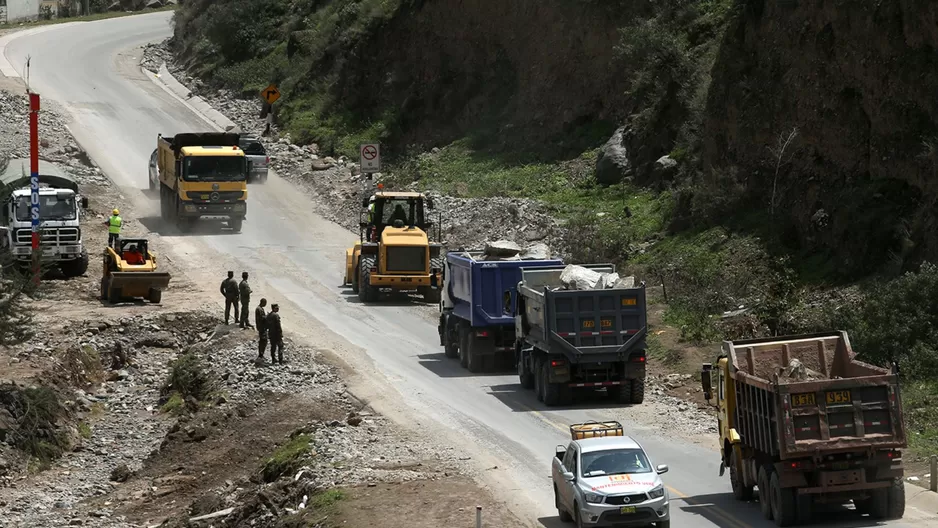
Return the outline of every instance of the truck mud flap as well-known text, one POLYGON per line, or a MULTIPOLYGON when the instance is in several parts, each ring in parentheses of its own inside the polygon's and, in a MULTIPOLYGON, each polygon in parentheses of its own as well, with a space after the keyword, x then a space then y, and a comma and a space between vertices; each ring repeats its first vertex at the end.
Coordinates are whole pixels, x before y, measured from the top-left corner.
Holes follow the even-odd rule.
POLYGON ((110 274, 111 287, 121 288, 131 284, 147 284, 150 288, 165 289, 168 285, 172 276, 167 272, 139 272, 114 272, 110 274))

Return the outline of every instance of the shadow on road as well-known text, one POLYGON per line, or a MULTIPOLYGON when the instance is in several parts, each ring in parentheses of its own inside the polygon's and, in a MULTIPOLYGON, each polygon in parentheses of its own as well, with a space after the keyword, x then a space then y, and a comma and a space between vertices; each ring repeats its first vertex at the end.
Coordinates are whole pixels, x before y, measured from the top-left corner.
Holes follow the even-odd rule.
POLYGON ((139 219, 140 223, 148 230, 161 236, 193 236, 216 235, 236 235, 240 233, 229 228, 226 220, 220 219, 208 218, 200 219, 194 223, 191 229, 187 231, 182 231, 174 224, 169 224, 156 215, 152 217, 143 217, 139 219))
MULTIPOLYGON (((718 526, 743 526, 753 528, 768 528, 777 526, 773 521, 766 520, 762 517, 758 501, 740 502, 730 493, 720 493, 679 498, 672 495, 672 508, 678 508, 685 512, 701 516, 708 521, 718 526)), ((842 528, 865 528, 884 525, 884 523, 859 514, 851 505, 814 505, 814 514, 811 522, 798 526, 818 526, 842 528)))
POLYGON ((391 291, 384 291, 380 293, 378 301, 374 302, 363 303, 359 298, 357 293, 353 292, 350 286, 340 285, 342 295, 346 297, 346 302, 353 304, 361 304, 371 306, 394 306, 398 307, 417 306, 436 306, 436 303, 429 303, 425 301, 416 294, 402 293, 391 291))
POLYGON ((447 358, 443 352, 432 354, 422 354, 417 356, 420 365, 438 376, 442 378, 481 377, 503 376, 507 373, 497 371, 493 372, 475 373, 470 372, 465 368, 460 365, 458 358, 447 358))
POLYGON ((588 410, 629 407, 631 404, 621 404, 613 402, 604 390, 588 391, 574 391, 571 403, 566 405, 548 406, 538 401, 533 390, 524 390, 519 383, 510 383, 512 384, 494 385, 489 387, 489 394, 497 398, 514 412, 588 410))

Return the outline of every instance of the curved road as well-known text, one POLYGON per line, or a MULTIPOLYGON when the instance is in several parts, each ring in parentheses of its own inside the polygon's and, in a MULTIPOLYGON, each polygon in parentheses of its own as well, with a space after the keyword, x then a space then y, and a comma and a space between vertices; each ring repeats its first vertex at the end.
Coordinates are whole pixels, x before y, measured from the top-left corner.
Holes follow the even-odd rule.
MULTIPOLYGON (((189 277, 215 288, 223 269, 251 270, 256 291, 282 302, 288 329, 314 339, 319 346, 332 349, 353 363, 356 354, 367 354, 371 367, 387 378, 401 396, 376 394, 377 400, 401 398, 424 428, 442 423, 450 437, 462 439, 459 445, 482 464, 495 460, 502 483, 501 496, 520 512, 533 512, 543 526, 561 526, 554 511, 549 476, 550 459, 556 445, 568 442, 566 424, 581 420, 609 418, 610 414, 594 407, 546 411, 529 392, 521 390, 514 375, 471 376, 455 362, 443 359, 434 324, 413 307, 393 304, 363 307, 340 288, 345 249, 356 237, 339 227, 312 214, 307 199, 289 183, 272 174, 267 185, 249 187, 249 216, 240 235, 208 230, 193 237, 164 232, 156 219, 158 202, 142 194, 147 185, 146 162, 155 145, 156 135, 207 129, 206 121, 146 77, 137 66, 139 46, 171 36, 170 13, 153 14, 58 26, 12 38, 5 47, 5 57, 21 72, 27 55, 32 55, 31 84, 36 91, 63 104, 75 119, 69 128, 94 160, 135 205, 139 218, 173 259, 204 259, 205 265, 190 270, 189 277)), ((629 432, 645 445, 656 463, 668 463, 672 470, 663 478, 672 491, 672 516, 677 526, 749 528, 775 526, 761 519, 757 505, 734 502, 727 477, 719 478, 717 452, 680 438, 662 438, 647 428, 626 422, 629 432)), ((856 515, 852 510, 836 509, 818 519, 828 526, 874 526, 873 522, 856 515)), ((910 508, 904 521, 887 523, 895 528, 930 525, 924 512, 910 508)), ((627 416, 628 410, 616 410, 618 417, 627 416)))

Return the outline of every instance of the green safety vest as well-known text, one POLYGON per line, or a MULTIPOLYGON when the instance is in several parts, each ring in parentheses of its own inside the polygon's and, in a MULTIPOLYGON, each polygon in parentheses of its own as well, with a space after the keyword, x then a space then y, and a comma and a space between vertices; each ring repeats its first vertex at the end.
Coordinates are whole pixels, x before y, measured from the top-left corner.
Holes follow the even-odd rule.
POLYGON ((111 216, 109 219, 109 234, 120 234, 121 227, 122 223, 122 220, 120 216, 111 216))
POLYGON ((369 223, 373 223, 373 218, 375 207, 375 203, 373 202, 369 204, 368 209, 369 223))

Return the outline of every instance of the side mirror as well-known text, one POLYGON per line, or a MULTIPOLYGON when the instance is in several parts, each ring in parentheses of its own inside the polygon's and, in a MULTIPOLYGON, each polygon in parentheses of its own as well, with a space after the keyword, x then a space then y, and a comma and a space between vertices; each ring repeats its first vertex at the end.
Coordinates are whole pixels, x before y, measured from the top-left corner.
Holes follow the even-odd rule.
POLYGON ((577 479, 576 478, 574 473, 565 471, 562 476, 563 476, 563 479, 567 482, 573 482, 577 479))
POLYGON ((708 363, 704 363, 702 366, 701 375, 701 384, 705 399, 708 401, 712 399, 712 381, 711 376, 712 368, 712 364, 708 363))
POLYGON ((80 202, 81 206, 83 209, 87 209, 89 205, 89 201, 87 197, 81 197, 81 201, 80 202))
POLYGON ((669 470, 669 466, 664 464, 656 466, 656 470, 657 474, 663 474, 668 472, 669 470))
POLYGON ((564 458, 566 452, 566 448, 563 446, 557 446, 555 452, 555 457, 561 460, 564 458))

